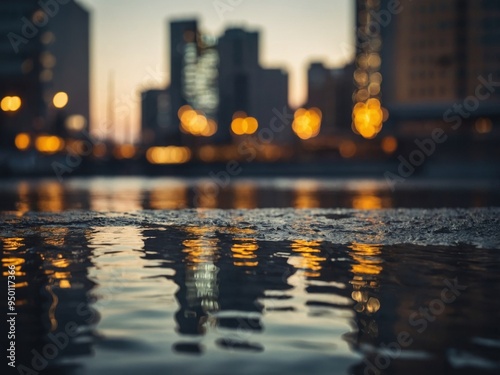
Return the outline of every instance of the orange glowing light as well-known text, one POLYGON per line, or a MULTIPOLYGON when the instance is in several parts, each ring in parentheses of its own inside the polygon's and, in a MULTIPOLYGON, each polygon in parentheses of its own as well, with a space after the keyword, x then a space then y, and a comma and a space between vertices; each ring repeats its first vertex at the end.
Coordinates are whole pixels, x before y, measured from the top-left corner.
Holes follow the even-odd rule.
POLYGON ((21 150, 25 150, 29 147, 31 143, 31 139, 29 135, 26 133, 19 133, 15 138, 15 145, 17 149, 21 150))
POLYGON ((68 94, 64 92, 59 92, 55 94, 53 98, 53 104, 56 108, 60 109, 65 107, 68 103, 69 99, 68 94))
POLYGON ((15 112, 19 110, 22 104, 21 98, 18 96, 6 96, 1 100, 0 105, 1 110, 5 112, 15 112))
POLYGON ((476 120, 475 125, 475 131, 479 134, 487 134, 491 132, 492 130, 492 122, 490 119, 486 118, 480 118, 476 120))
POLYGON ((168 146, 166 147, 152 147, 147 150, 146 156, 148 161, 152 164, 182 164, 188 162, 191 158, 191 151, 186 147, 168 146))
POLYGON ((36 149, 41 153, 52 154, 62 150, 65 144, 62 138, 55 136, 43 135, 36 138, 35 145, 36 149))
POLYGON ((394 137, 390 136, 383 138, 381 145, 383 151, 387 154, 391 154, 395 152, 398 146, 398 142, 397 141, 394 137))
POLYGON ((294 117, 294 121, 292 125, 292 128, 295 133, 300 139, 305 140, 315 137, 319 134, 321 126, 322 117, 322 113, 320 109, 316 108, 312 108, 308 110, 303 108, 300 108, 295 112, 294 117))
POLYGON ((209 137, 214 135, 217 131, 217 123, 213 119, 209 119, 200 111, 194 110, 190 105, 185 105, 178 110, 178 116, 181 122, 181 130, 185 133, 190 134, 196 136, 200 136, 209 137))
POLYGON ((118 159, 132 159, 136 154, 136 147, 131 144, 122 144, 124 145, 117 146, 114 150, 113 155, 118 159))
POLYGON ((254 134, 258 129, 258 122, 256 118, 252 117, 238 117, 240 116, 247 115, 243 112, 238 112, 233 116, 234 118, 231 124, 231 129, 234 134, 239 135, 243 135, 247 134, 248 135, 254 134))
POLYGON ((344 158, 351 158, 356 155, 357 149, 355 143, 349 140, 345 141, 340 144, 339 151, 340 155, 344 158))
POLYGON ((379 100, 375 98, 371 98, 366 101, 366 103, 360 102, 356 103, 353 109, 353 124, 357 133, 367 139, 372 139, 381 131, 384 118, 384 111, 379 100))

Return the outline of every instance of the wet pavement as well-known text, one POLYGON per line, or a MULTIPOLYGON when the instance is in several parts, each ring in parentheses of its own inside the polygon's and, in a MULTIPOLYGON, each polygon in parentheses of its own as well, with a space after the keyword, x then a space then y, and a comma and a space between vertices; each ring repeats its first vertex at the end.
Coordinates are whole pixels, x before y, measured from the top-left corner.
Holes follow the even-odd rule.
POLYGON ((208 198, 205 181, 114 179, 61 184, 53 181, 12 182, 1 185, 2 204, 0 233, 4 278, 10 265, 16 273, 16 365, 20 371, 48 374, 131 374, 140 373, 233 374, 499 374, 500 327, 498 323, 500 307, 500 208, 492 208, 499 194, 486 183, 473 189, 465 183, 444 190, 440 184, 414 187, 398 194, 410 206, 401 205, 380 181, 302 181, 296 185, 284 180, 257 184, 237 183, 208 198), (426 196, 448 197, 444 202, 463 199, 460 208, 444 208, 425 201, 426 196), (206 202, 195 210, 190 202, 206 202))

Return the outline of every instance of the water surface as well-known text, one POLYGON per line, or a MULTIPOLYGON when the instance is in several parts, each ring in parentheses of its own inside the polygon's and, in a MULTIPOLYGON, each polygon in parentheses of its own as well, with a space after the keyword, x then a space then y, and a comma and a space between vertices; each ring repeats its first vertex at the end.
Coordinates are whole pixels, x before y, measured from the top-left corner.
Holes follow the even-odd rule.
MULTIPOLYGON (((408 209, 369 212, 354 209, 270 210, 146 210, 156 204, 158 209, 180 200, 171 195, 178 186, 163 182, 169 193, 153 199, 150 182, 144 182, 145 190, 119 184, 115 195, 108 185, 92 191, 85 186, 74 193, 75 186, 48 182, 52 187, 46 190, 33 183, 12 184, 10 200, 3 200, 1 237, 3 267, 15 264, 17 279, 17 363, 44 374, 148 374, 165 373, 206 374, 499 374, 500 327, 498 323, 500 307, 500 254, 498 244, 499 209, 428 210, 408 209)), ((355 189, 323 189, 325 196, 359 194, 355 189)), ((279 188, 270 193, 279 196, 279 188)))

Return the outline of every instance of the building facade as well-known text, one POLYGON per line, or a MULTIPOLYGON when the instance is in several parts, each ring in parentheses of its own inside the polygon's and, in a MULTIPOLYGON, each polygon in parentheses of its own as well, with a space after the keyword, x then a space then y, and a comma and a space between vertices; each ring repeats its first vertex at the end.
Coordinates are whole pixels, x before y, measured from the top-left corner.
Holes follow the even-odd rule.
POLYGON ((0 27, 2 35, 7 36, 0 41, 0 100, 4 100, 0 114, 1 144, 6 147, 12 147, 15 135, 20 132, 53 134, 65 137, 80 137, 89 126, 89 78, 90 74, 89 51, 89 13, 75 1, 62 4, 55 2, 50 5, 28 1, 7 0, 0 3, 0 27), (9 108, 9 99, 16 96, 19 103, 15 111, 9 108))

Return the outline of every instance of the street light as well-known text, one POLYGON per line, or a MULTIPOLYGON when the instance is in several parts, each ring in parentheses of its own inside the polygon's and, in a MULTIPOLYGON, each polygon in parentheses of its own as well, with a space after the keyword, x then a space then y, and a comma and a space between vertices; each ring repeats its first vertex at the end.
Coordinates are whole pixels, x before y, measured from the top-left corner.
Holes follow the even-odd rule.
POLYGON ((5 112, 15 112, 19 110, 22 104, 21 98, 18 96, 6 96, 1 100, 0 105, 1 110, 5 112))
POLYGON ((59 92, 55 94, 53 98, 53 103, 55 107, 60 109, 65 107, 69 101, 68 94, 64 92, 59 92))

